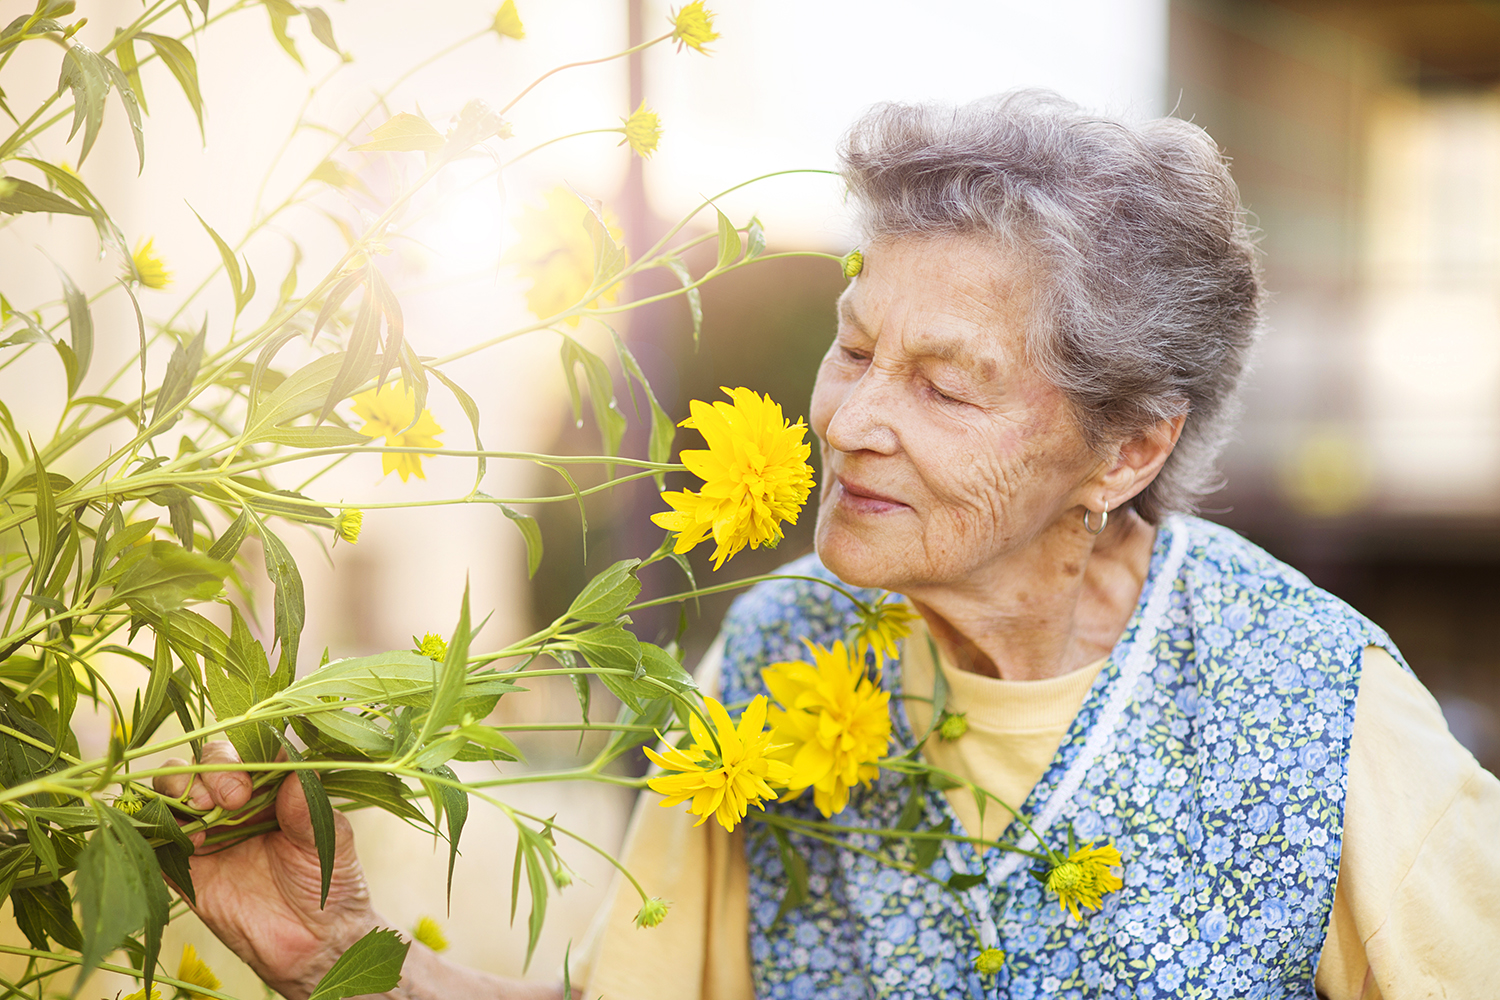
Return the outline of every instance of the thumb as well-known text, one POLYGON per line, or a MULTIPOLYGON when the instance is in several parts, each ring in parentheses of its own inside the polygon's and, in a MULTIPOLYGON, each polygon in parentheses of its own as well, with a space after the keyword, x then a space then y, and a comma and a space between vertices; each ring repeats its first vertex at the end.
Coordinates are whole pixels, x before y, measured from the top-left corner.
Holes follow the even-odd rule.
MULTIPOLYGON (((298 775, 290 774, 282 781, 276 800, 276 815, 281 831, 294 846, 311 854, 316 854, 317 842, 310 806, 298 775)), ((331 810, 335 840, 335 862, 352 862, 354 858, 352 829, 346 817, 339 810, 331 810)))

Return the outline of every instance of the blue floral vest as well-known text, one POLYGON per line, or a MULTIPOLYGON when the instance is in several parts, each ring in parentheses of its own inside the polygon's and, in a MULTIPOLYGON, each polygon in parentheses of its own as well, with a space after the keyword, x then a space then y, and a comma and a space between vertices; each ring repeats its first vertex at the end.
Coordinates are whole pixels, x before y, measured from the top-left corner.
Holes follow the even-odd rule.
MULTIPOLYGON (((1160 528, 1139 605, 1043 777, 1021 809, 1056 847, 1072 824, 1080 843, 1108 837, 1124 855, 1124 886, 1079 923, 1028 873, 1026 857, 949 842, 929 871, 938 878, 983 872, 986 881, 964 893, 972 921, 950 890, 854 851, 792 834, 810 873, 808 901, 775 920, 785 886, 776 842, 748 826, 751 949, 757 995, 761 1000, 937 997, 970 1000, 1103 997, 1308 998, 1330 916, 1341 847, 1347 756, 1364 647, 1377 644, 1398 655, 1385 634, 1343 603, 1230 531, 1196 518, 1171 517, 1160 528), (1008 953, 1001 973, 982 977, 971 968, 974 955, 991 944, 1008 953)), ((724 696, 729 704, 766 692, 758 671, 771 662, 805 658, 802 637, 826 644, 841 637, 853 619, 848 600, 816 583, 774 580, 739 598, 725 622, 724 696)), ((884 773, 833 822, 871 829, 894 828, 905 803, 906 785, 884 773)), ((959 823, 941 792, 926 794, 927 824, 959 823)), ((914 742, 901 700, 891 699, 897 746, 914 742)), ((821 821, 805 796, 770 808, 821 821)), ((810 556, 787 569, 832 579, 810 556)), ((902 685, 899 664, 886 667, 885 683, 894 693, 902 685)), ((853 845, 881 851, 882 839, 864 834, 853 845)))

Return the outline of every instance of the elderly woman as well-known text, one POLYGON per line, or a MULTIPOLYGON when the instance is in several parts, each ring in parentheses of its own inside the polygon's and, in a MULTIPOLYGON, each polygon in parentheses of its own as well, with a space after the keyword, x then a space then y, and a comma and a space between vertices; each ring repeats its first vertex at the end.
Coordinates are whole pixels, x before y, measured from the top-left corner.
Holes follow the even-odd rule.
MULTIPOLYGON (((1493 996, 1500 987, 1500 875, 1487 844, 1500 825, 1500 784, 1449 736, 1440 713, 1382 631, 1294 571, 1228 531, 1186 515, 1209 489, 1259 323, 1262 295, 1253 246, 1224 160, 1201 129, 1171 118, 1136 125, 1096 118, 1048 95, 1019 94, 958 108, 880 106, 851 129, 842 157, 864 237, 864 267, 838 303, 838 332, 819 370, 811 417, 825 459, 815 555, 792 565, 795 572, 903 594, 920 614, 919 627, 883 674, 899 745, 927 732, 938 679, 968 732, 925 742, 926 760, 1015 804, 1043 837, 1112 841, 1122 854, 1124 887, 1080 919, 1060 909, 1016 854, 950 841, 937 866, 983 878, 954 895, 886 864, 859 842, 789 839, 810 872, 807 899, 778 915, 786 882, 776 840, 725 834, 678 811, 639 808, 624 859, 647 887, 675 904, 663 926, 637 931, 627 899, 601 914, 587 996, 621 1000, 877 997, 1331 997, 1493 996), (975 968, 973 956, 995 946, 1008 956, 1001 971, 975 968)), ((317 863, 296 781, 285 783, 279 805, 283 831, 193 862, 201 915, 283 995, 302 997, 341 950, 375 922, 347 833, 327 912, 317 912, 317 863)), ((699 679, 733 703, 764 693, 763 666, 802 657, 801 641, 833 642, 851 625, 848 601, 815 583, 783 581, 758 587, 737 602, 699 679)), ((548 996, 547 991, 456 969, 415 946, 402 989, 414 996, 548 996)), ((966 791, 916 790, 927 824, 993 840, 1009 825, 966 791)), ((897 827, 912 787, 889 773, 857 794, 839 824, 876 830, 897 827)), ((237 776, 214 779, 196 793, 234 806, 249 789, 237 776)), ((807 796, 769 808, 820 820, 807 796)))

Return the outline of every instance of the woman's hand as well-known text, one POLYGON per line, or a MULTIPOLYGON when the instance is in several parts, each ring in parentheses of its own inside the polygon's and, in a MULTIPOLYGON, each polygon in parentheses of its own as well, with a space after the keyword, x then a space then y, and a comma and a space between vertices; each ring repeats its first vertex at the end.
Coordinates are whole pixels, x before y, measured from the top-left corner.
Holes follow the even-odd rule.
MULTIPOLYGON (((320 908, 320 869, 309 811, 300 782, 290 775, 281 784, 274 801, 274 816, 281 829, 238 842, 229 848, 201 850, 204 833, 193 835, 194 844, 201 849, 190 861, 198 917, 271 987, 290 1000, 305 998, 342 952, 380 922, 370 903, 367 883, 357 858, 350 823, 342 813, 334 811, 336 842, 333 871, 326 905, 320 908)), ((153 784, 158 792, 204 810, 217 806, 229 812, 243 808, 253 795, 248 773, 223 771, 159 777, 153 784)), ((200 759, 205 763, 239 763, 237 753, 227 741, 206 744, 200 759)))

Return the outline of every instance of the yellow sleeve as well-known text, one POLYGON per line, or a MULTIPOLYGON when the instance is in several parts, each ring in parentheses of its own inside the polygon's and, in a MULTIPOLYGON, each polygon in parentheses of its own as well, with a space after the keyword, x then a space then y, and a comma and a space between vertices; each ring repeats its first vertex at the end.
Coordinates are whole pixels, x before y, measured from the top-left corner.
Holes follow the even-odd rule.
MULTIPOLYGON (((640 796, 619 857, 647 894, 670 902, 668 917, 656 928, 636 928, 633 920, 640 907, 640 896, 623 876, 617 875, 576 968, 575 981, 586 983, 585 997, 594 1000, 754 1000, 748 945, 748 868, 744 857, 743 826, 732 835, 712 821, 694 827, 695 818, 683 807, 661 809, 662 796, 646 790, 640 796)), ((698 671, 698 685, 707 694, 717 693, 721 645, 717 642, 705 657, 698 671)))
POLYGON ((1432 996, 1493 997, 1500 982, 1500 952, 1476 943, 1500 941, 1500 867, 1494 863, 1491 842, 1500 825, 1500 780, 1482 768, 1450 734, 1435 698, 1382 649, 1367 648, 1351 743, 1342 856, 1332 919, 1316 975, 1316 989, 1330 1000, 1374 1000, 1432 996))

